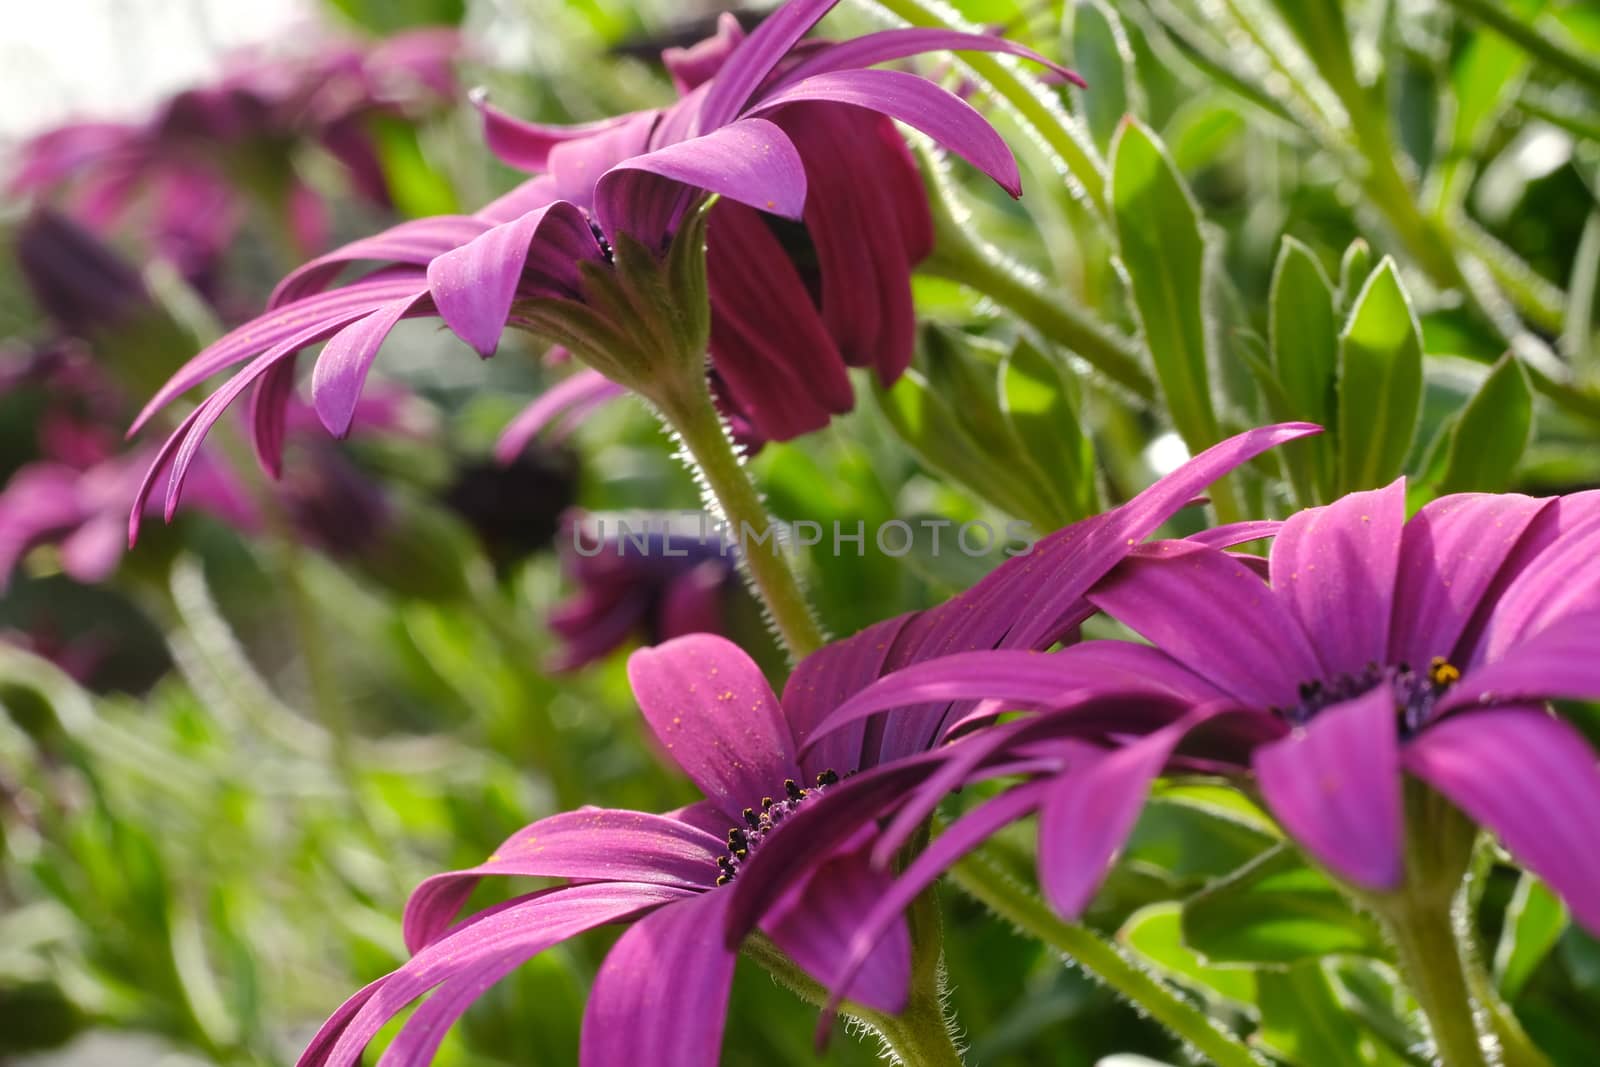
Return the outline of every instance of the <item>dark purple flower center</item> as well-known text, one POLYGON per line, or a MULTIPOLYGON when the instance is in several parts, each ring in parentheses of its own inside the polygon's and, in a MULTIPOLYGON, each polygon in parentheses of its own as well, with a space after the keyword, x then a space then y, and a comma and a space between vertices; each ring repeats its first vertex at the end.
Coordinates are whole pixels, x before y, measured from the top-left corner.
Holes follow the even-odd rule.
POLYGON ((1363 696, 1381 685, 1389 685, 1394 695, 1399 728, 1403 736, 1410 736, 1428 722, 1439 698, 1462 677, 1460 670, 1443 657, 1435 657, 1425 671, 1414 670, 1409 664, 1386 666, 1371 663, 1365 671, 1355 675, 1345 674, 1332 681, 1319 680, 1303 683, 1299 688, 1300 701, 1294 707, 1274 709, 1294 727, 1304 727, 1326 708, 1363 696))
POLYGON ((740 868, 757 850, 769 834, 786 818, 806 803, 821 795, 840 780, 836 772, 828 770, 817 776, 816 785, 811 789, 801 788, 794 779, 785 780, 785 798, 763 797, 758 807, 744 808, 743 815, 744 825, 731 828, 727 833, 728 853, 718 859, 717 886, 723 886, 732 881, 740 868))

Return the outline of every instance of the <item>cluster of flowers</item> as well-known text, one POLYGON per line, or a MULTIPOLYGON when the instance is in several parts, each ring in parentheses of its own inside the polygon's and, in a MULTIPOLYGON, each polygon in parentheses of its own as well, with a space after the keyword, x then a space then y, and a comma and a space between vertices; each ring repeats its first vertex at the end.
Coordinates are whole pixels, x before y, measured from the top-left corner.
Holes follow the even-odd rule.
MULTIPOLYGON (((1317 428, 1298 423, 1250 431, 1215 446, 1119 508, 1053 534, 943 606, 886 621, 804 658, 779 697, 743 650, 703 632, 634 653, 628 673, 647 726, 705 799, 667 814, 589 808, 534 822, 479 866, 430 878, 412 895, 403 924, 412 959, 351 997, 313 1039, 302 1065, 350 1065, 404 1007, 430 992, 387 1047, 384 1064, 426 1063, 450 1026, 485 989, 546 948, 602 924, 631 923, 607 956, 587 1003, 582 1062, 716 1063, 736 955, 757 931, 841 1001, 891 1015, 907 1005, 913 945, 904 910, 950 864, 1006 825, 1037 814, 1039 880, 1051 905, 1068 918, 1082 913, 1128 835, 1156 776, 1203 772, 1248 784, 1291 837, 1346 886, 1380 895, 1407 883, 1407 835, 1430 832, 1407 813, 1406 778, 1444 795, 1568 901, 1581 925, 1600 931, 1600 860, 1582 838, 1600 819, 1600 769, 1588 744, 1547 702, 1600 697, 1596 656, 1600 492, 1547 500, 1511 495, 1449 495, 1407 518, 1403 481, 1277 522, 1226 526, 1180 541, 1148 541, 1167 520, 1240 464, 1317 428), (1005 785, 909 859, 905 850, 949 792, 987 780, 1005 785), (456 921, 480 881, 494 875, 564 880, 456 921), (1079 641, 1080 625, 1102 612, 1149 641, 1079 641), (1267 559, 1236 549, 1272 537, 1267 559)), ((679 236, 704 221, 711 389, 736 432, 750 442, 795 437, 851 406, 847 366, 869 366, 887 383, 904 371, 911 354, 910 272, 932 241, 920 178, 891 119, 917 128, 1016 194, 1021 190, 1011 151, 972 106, 925 78, 877 65, 938 49, 1032 54, 997 37, 903 28, 832 44, 804 40, 832 1, 791 0, 748 36, 731 20, 712 41, 667 57, 682 96, 675 106, 566 130, 529 125, 481 104, 493 151, 536 176, 475 215, 413 221, 310 262, 281 283, 266 314, 201 353, 151 401, 144 418, 223 369, 245 367, 187 417, 152 466, 132 515, 135 530, 160 472, 170 466, 169 515, 207 430, 248 389, 257 451, 278 465, 299 350, 326 341, 312 376, 312 406, 330 432, 347 433, 378 348, 401 318, 435 315, 482 355, 492 355, 508 323, 557 339, 590 367, 513 428, 523 441, 561 411, 627 388, 651 395, 649 322, 669 334, 695 315, 675 291, 636 285, 640 265, 676 260, 679 236), (380 264, 336 285, 349 265, 380 264)), ((597 556, 586 596, 556 626, 603 618, 620 635, 658 611, 657 633, 716 625, 707 606, 727 577, 704 552, 640 585, 649 561, 597 556)))

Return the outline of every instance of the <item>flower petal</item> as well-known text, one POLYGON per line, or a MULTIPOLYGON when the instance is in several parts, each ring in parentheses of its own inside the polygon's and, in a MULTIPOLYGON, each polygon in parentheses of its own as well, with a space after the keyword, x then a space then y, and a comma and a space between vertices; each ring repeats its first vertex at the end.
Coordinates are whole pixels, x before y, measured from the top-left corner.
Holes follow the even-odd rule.
POLYGON ((634 811, 607 809, 583 809, 541 819, 511 836, 483 865, 432 876, 419 885, 407 901, 403 926, 408 949, 414 953, 444 934, 481 879, 493 876, 554 877, 586 882, 626 882, 672 886, 689 889, 710 888, 718 874, 717 860, 727 851, 724 841, 676 819, 634 811))
MULTIPOLYGON (((589 929, 698 896, 685 890, 624 884, 561 888, 521 898, 479 914, 445 937, 424 948, 395 972, 357 994, 319 1033, 298 1062, 299 1067, 351 1067, 358 1062, 367 1043, 410 1002, 440 984, 482 966, 512 958, 527 960, 552 946, 589 929)), ((434 1040, 433 1034, 412 1035, 418 1041, 434 1040)), ((390 1051, 403 1056, 404 1047, 390 1051)))
POLYGON ((1195 709, 1154 733, 1097 757, 1089 755, 1083 746, 1073 746, 1068 750, 1079 762, 1051 780, 1043 801, 1039 823, 1038 862, 1041 887, 1047 900, 1067 919, 1076 919, 1089 904, 1137 820, 1153 783, 1187 733, 1228 709, 1224 703, 1195 709))
POLYGON ((602 253, 580 211, 569 204, 559 202, 535 209, 514 220, 492 228, 470 242, 430 261, 427 271, 429 289, 445 323, 483 357, 493 355, 526 272, 545 276, 545 295, 576 295, 579 287, 578 261, 601 262, 602 253))
POLYGON ((252 393, 250 408, 251 438, 259 465, 271 477, 275 479, 281 476, 283 454, 288 426, 289 406, 295 395, 296 383, 296 368, 293 362, 286 361, 268 371, 258 383, 252 393))
POLYGON ((1088 595, 1091 602, 1155 644, 1182 665, 1233 696, 1258 707, 1295 705, 1300 684, 1323 676, 1318 658, 1291 612, 1246 565, 1217 550, 1185 542, 1168 541, 1149 546, 1128 557, 1088 595))
POLYGON ((801 218, 806 200, 806 179, 803 161, 781 128, 765 119, 745 119, 690 140, 677 143, 620 161, 602 176, 595 187, 596 217, 608 235, 629 234, 652 248, 673 230, 693 190, 703 190, 760 210, 793 219, 801 218))
POLYGON ((1600 852, 1593 847, 1593 829, 1600 824, 1600 766, 1590 745, 1576 729, 1539 707, 1511 707, 1452 715, 1420 732, 1403 750, 1404 767, 1447 797, 1471 818, 1496 834, 1513 856, 1546 881, 1568 904, 1578 922, 1592 934, 1600 934, 1600 852))
POLYGON ((711 934, 722 927, 732 894, 714 891, 661 909, 634 924, 611 948, 593 983, 583 1021, 580 1056, 581 1067, 633 1067, 640 1062, 641 1050, 648 1050, 648 1060, 663 1067, 717 1067, 737 954, 711 934))
MULTIPOLYGON (((852 932, 877 901, 889 890, 893 875, 872 865, 864 848, 828 858, 774 905, 762 922, 762 928, 786 954, 826 988, 835 988, 842 978, 841 965, 846 959, 852 932)), ((845 999, 884 1013, 898 1014, 907 1004, 911 964, 911 940, 905 922, 894 922, 875 945, 843 993, 845 999)))
POLYGON ((833 44, 802 61, 775 80, 773 88, 780 90, 796 82, 817 74, 873 66, 932 52, 987 52, 1007 54, 1033 61, 1082 88, 1085 84, 1079 75, 1020 44, 998 36, 935 28, 908 27, 880 31, 833 44))
POLYGON ((492 153, 505 164, 537 175, 549 169, 551 152, 557 146, 567 142, 591 138, 626 124, 633 118, 629 115, 617 116, 594 122, 568 126, 557 126, 533 123, 515 117, 491 105, 485 92, 474 92, 470 99, 483 118, 485 143, 492 153))
POLYGON ((1438 498, 1421 509, 1407 524, 1402 539, 1387 662, 1423 665, 1437 655, 1456 662, 1457 647, 1495 578, 1531 524, 1551 502, 1514 494, 1461 494, 1438 498))
POLYGON ((1406 513, 1404 478, 1383 489, 1349 494, 1329 506, 1304 510, 1289 519, 1274 541, 1270 558, 1271 583, 1278 597, 1291 609, 1322 662, 1324 678, 1361 674, 1370 664, 1386 662, 1397 568, 1406 513))
POLYGON ((1591 610, 1583 614, 1569 615, 1505 651, 1501 658, 1469 670, 1438 704, 1437 714, 1482 704, 1557 699, 1600 700, 1600 640, 1600 611, 1591 610))
POLYGON ((488 229, 488 224, 475 218, 463 216, 440 216, 406 221, 376 235, 353 242, 302 265, 280 281, 268 301, 269 309, 284 306, 321 291, 350 264, 365 261, 426 267, 432 259, 474 239, 488 229))
POLYGON ((918 129, 992 178, 1014 197, 1021 196, 1021 179, 1017 162, 1005 140, 982 115, 960 98, 923 77, 900 70, 844 70, 812 76, 764 98, 749 112, 756 116, 791 104, 812 101, 840 103, 879 112, 918 129))
POLYGON ((782 705, 803 755, 802 765, 807 776, 832 769, 843 775, 863 769, 863 747, 866 731, 865 721, 843 722, 824 728, 833 711, 853 694, 883 674, 895 639, 911 616, 900 616, 876 624, 847 640, 831 642, 800 662, 791 674, 783 690, 782 705))
POLYGON ((1252 763, 1265 801, 1275 817, 1316 859, 1344 878, 1371 889, 1398 889, 1404 877, 1402 797, 1396 703, 1390 687, 1381 685, 1361 697, 1323 710, 1303 729, 1257 750, 1252 763))
POLYGON ((757 666, 740 648, 719 636, 703 634, 680 638, 651 649, 638 650, 628 660, 628 675, 636 698, 648 724, 671 756, 709 799, 718 803, 730 818, 730 826, 738 825, 744 807, 757 803, 763 795, 779 795, 785 779, 800 777, 791 734, 775 695, 757 666))
POLYGON ((701 109, 699 129, 703 131, 724 126, 741 113, 759 86, 807 33, 837 4, 839 0, 791 0, 772 13, 734 50, 712 81, 701 109))
POLYGON ((383 343, 402 318, 428 309, 421 306, 427 294, 419 293, 390 303, 343 329, 331 338, 317 358, 312 375, 312 399, 316 412, 329 433, 339 438, 348 437, 367 377, 383 343))
POLYGON ((606 378, 597 371, 585 368, 548 389, 518 415, 501 434, 495 449, 496 459, 503 464, 510 464, 545 428, 574 410, 586 411, 627 393, 626 389, 606 378))
POLYGON ((731 571, 729 565, 717 560, 707 560, 671 581, 663 593, 659 611, 661 637, 668 639, 700 633, 720 633, 723 629, 723 613, 722 604, 731 571))

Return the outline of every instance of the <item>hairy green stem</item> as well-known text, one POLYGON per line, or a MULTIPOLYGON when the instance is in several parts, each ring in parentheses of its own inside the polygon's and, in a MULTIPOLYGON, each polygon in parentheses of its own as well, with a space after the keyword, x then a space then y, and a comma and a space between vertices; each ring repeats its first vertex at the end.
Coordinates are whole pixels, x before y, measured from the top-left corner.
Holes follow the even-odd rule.
POLYGON ((1220 1067, 1260 1067, 1262 1061, 1247 1046, 1100 935, 1086 927, 1061 920, 1045 903, 1015 881, 998 863, 979 850, 962 859, 950 872, 955 882, 970 895, 1028 935, 1071 957, 1084 969, 1220 1067))
POLYGON ((1427 1022, 1439 1060, 1447 1067, 1487 1067, 1482 1040, 1477 1028, 1475 1008, 1468 985, 1463 957, 1452 924, 1451 909, 1432 899, 1409 898, 1406 902, 1378 908, 1378 912, 1395 950, 1397 963, 1427 1022))
POLYGON ((739 562, 793 660, 798 661, 821 647, 826 639, 787 557, 792 548, 782 542, 753 481, 712 400, 702 374, 696 374, 678 390, 666 391, 654 398, 661 415, 680 438, 711 499, 719 509, 739 550, 739 562))

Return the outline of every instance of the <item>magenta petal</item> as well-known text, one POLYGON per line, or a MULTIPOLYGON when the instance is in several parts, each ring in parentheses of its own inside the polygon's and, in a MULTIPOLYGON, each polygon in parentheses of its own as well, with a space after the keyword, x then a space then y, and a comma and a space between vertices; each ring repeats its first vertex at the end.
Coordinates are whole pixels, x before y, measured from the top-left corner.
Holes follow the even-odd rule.
POLYGON ((474 93, 471 100, 483 117, 485 143, 493 154, 507 165, 535 174, 548 170, 551 151, 560 144, 588 138, 610 131, 629 122, 633 116, 624 115, 590 123, 568 126, 555 126, 532 123, 514 117, 490 105, 485 94, 474 93))
POLYGON ((887 115, 921 131, 947 149, 963 158, 1001 185, 1012 197, 1021 196, 1021 179, 1016 160, 1005 140, 981 114, 950 92, 917 75, 893 70, 852 70, 822 74, 807 78, 761 100, 751 113, 760 114, 789 104, 812 101, 831 102, 865 108, 887 115))
POLYGON ((800 748, 805 753, 802 764, 808 774, 832 769, 843 775, 862 769, 866 726, 863 720, 850 725, 823 726, 835 710, 857 691, 881 675, 895 639, 910 617, 902 616, 877 623, 849 639, 828 644, 800 662, 790 676, 783 691, 782 704, 800 748))
POLYGON ((519 952, 493 956, 471 965, 448 979, 412 1013, 378 1062, 377 1067, 429 1067, 450 1029, 475 1001, 501 980, 528 961, 519 952))
POLYGON ((779 795, 785 780, 800 778, 791 735, 778 702, 758 667, 739 647, 718 636, 701 634, 676 639, 652 649, 641 649, 628 658, 628 675, 636 698, 649 726, 671 756, 709 799, 719 804, 735 826, 739 823, 743 809, 758 802, 765 795, 779 795))
POLYGON ((76 581, 87 584, 98 583, 110 577, 123 557, 126 548, 122 523, 116 513, 108 513, 90 520, 62 541, 60 546, 62 570, 76 581))
POLYGON ((699 126, 701 130, 715 129, 730 122, 741 113, 757 89, 802 38, 837 4, 839 0, 793 0, 774 11, 733 52, 709 85, 709 91, 702 105, 699 126))
MULTIPOLYGON (((894 876, 873 866, 863 848, 827 859, 774 905, 762 922, 762 928, 787 955, 827 988, 839 988, 852 932, 889 889, 894 876)), ((903 921, 892 923, 882 939, 877 941, 843 994, 846 999, 881 1012, 897 1014, 906 1007, 910 977, 911 947, 909 931, 903 921)))
POLYGON ((650 243, 676 223, 675 215, 685 187, 715 194, 760 210, 793 219, 801 218, 806 200, 805 167, 792 143, 777 125, 762 119, 745 119, 691 140, 680 142, 619 162, 600 179, 596 187, 596 213, 602 229, 610 235, 631 234, 650 243))
POLYGON ((580 1067, 635 1067, 643 1060, 666 1067, 717 1067, 737 954, 714 935, 722 928, 731 893, 714 891, 661 909, 633 925, 610 950, 594 981, 584 1016, 580 1055, 580 1067))
POLYGON ((398 322, 416 309, 426 294, 418 293, 389 304, 345 328, 331 338, 317 358, 312 377, 312 400, 317 413, 328 432, 341 439, 349 434, 368 374, 380 348, 398 322))
POLYGON ((588 882, 616 881, 698 888, 710 888, 718 874, 717 859, 726 853, 726 842, 677 819, 627 810, 585 809, 541 819, 511 836, 483 865, 436 875, 422 882, 408 899, 403 928, 408 948, 415 953, 445 932, 480 880, 491 876, 556 877, 588 882))
POLYGON ((583 369, 547 390, 517 416, 507 427, 496 444, 495 455, 499 462, 509 464, 547 427, 574 409, 588 410, 602 403, 626 394, 626 389, 591 369, 583 369))
POLYGON ((477 219, 461 216, 440 216, 404 222, 372 237, 361 239, 304 264, 285 277, 274 290, 268 302, 268 308, 277 308, 321 291, 349 264, 365 261, 425 267, 434 258, 470 241, 484 232, 488 225, 477 219))
MULTIPOLYGON (((1050 782, 1039 819, 1038 866, 1043 894, 1064 917, 1075 920, 1089 904, 1139 817, 1151 786, 1187 733, 1223 710, 1223 704, 1199 708, 1150 735, 1070 768, 1050 782)), ((1070 751, 1082 758, 1082 746, 1074 746, 1070 751)))
POLYGON ((1270 559, 1271 586, 1300 622, 1324 667, 1322 678, 1361 674, 1370 664, 1386 662, 1397 568, 1406 513, 1406 486, 1403 478, 1383 489, 1353 493, 1328 506, 1304 510, 1288 520, 1274 542, 1270 559))
POLYGON ((1468 670, 1437 706, 1440 713, 1482 704, 1560 699, 1587 700, 1600 699, 1600 619, 1600 611, 1593 610, 1565 617, 1505 651, 1501 658, 1468 670))
POLYGON ((1179 663, 1246 703, 1262 707, 1295 705, 1300 684, 1323 677, 1319 661, 1295 617, 1250 568, 1225 553, 1188 542, 1158 542, 1129 557, 1089 594, 1090 601, 1152 642, 1179 663))
POLYGON ((1405 768, 1443 794, 1475 821, 1495 833, 1514 857, 1543 879, 1566 901, 1578 923, 1592 934, 1600 935, 1600 852, 1594 848, 1593 831, 1600 823, 1600 765, 1587 741, 1575 728, 1538 707, 1515 707, 1464 713, 1449 717, 1422 731, 1402 751, 1405 768))
POLYGON ((251 396, 250 417, 252 443, 260 466, 271 478, 281 477, 283 453, 286 439, 289 406, 295 395, 296 369, 294 362, 285 361, 266 373, 258 383, 251 396))
POLYGON ((1007 54, 1030 60, 1081 87, 1085 84, 1076 73, 1021 45, 1002 37, 942 29, 913 27, 884 30, 833 44, 796 65, 775 82, 774 88, 779 90, 813 75, 873 66, 932 52, 989 52, 1007 54))
POLYGON ((1522 571, 1493 607, 1484 632, 1480 658, 1491 661, 1508 656, 1530 638, 1579 615, 1592 612, 1600 601, 1600 568, 1593 565, 1600 556, 1600 526, 1564 535, 1522 571))
MULTIPOLYGON (((325 1027, 299 1061, 300 1067, 350 1067, 359 1062, 363 1049, 382 1028, 414 999, 447 981, 483 966, 511 959, 527 960, 552 946, 589 929, 697 896, 684 890, 626 884, 605 884, 564 888, 525 897, 479 914, 421 951, 382 982, 357 994, 360 1005, 353 1013, 348 1005, 335 1016, 343 1025, 336 1038, 325 1027)), ((413 1034, 413 1040, 431 1041, 432 1034, 413 1034)), ((389 1050, 393 1056, 404 1056, 403 1046, 389 1050)))
MULTIPOLYGON (((566 283, 569 296, 577 290, 577 262, 561 262, 551 239, 566 238, 564 231, 579 227, 587 235, 588 225, 574 206, 560 202, 533 210, 512 221, 494 227, 467 244, 434 259, 427 268, 428 285, 441 317, 454 332, 485 357, 494 354, 530 260, 536 269, 566 283)), ((602 258, 592 236, 588 240, 595 262, 602 258)))
POLYGON ((1404 877, 1402 848, 1403 820, 1396 701, 1390 686, 1381 685, 1359 698, 1322 710, 1307 727, 1257 750, 1252 764, 1264 798, 1275 817, 1306 850, 1336 874, 1366 888, 1384 890, 1398 889, 1404 877))
POLYGON ((1457 647, 1486 593, 1526 531, 1551 501, 1511 494, 1464 494, 1443 497, 1426 505, 1407 523, 1402 540, 1387 662, 1423 665, 1439 655, 1455 662, 1457 647))
POLYGON ((1275 538, 1282 530, 1285 523, 1273 520, 1260 520, 1235 523, 1216 527, 1190 535, 1186 540, 1209 547, 1221 549, 1232 548, 1255 541, 1275 538))

